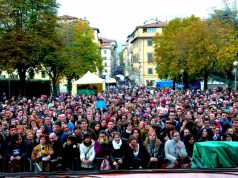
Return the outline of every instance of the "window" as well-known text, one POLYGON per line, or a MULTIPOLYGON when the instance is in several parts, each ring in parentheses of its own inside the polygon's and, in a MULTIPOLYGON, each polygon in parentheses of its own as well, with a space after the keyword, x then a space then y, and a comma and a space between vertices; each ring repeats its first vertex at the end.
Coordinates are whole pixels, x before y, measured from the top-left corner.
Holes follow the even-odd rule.
POLYGON ((107 63, 105 61, 104 66, 105 67, 107 67, 107 63))
POLYGON ((104 71, 106 74, 108 72, 106 68, 104 71))
POLYGON ((41 78, 46 78, 46 73, 47 72, 43 71, 41 73, 41 78))
POLYGON ((152 46, 153 44, 152 40, 147 40, 147 46, 152 46))
POLYGON ((147 28, 143 28, 143 33, 147 33, 147 28))
POLYGON ((12 75, 14 74, 10 75, 10 78, 14 79, 18 79, 18 75, 12 75))
POLYGON ((156 33, 156 28, 148 28, 147 31, 149 33, 156 33))
POLYGON ((107 58, 105 57, 103 57, 103 60, 107 60, 107 58))
POLYGON ((1 77, 2 79, 7 77, 4 75, 0 75, 0 79, 1 77))
POLYGON ((152 63, 153 61, 153 53, 147 53, 147 59, 148 63, 152 63))
POLYGON ((148 68, 148 74, 153 74, 153 69, 152 68, 148 68))
POLYGON ((106 52, 108 51, 104 50, 104 54, 108 53, 106 52))

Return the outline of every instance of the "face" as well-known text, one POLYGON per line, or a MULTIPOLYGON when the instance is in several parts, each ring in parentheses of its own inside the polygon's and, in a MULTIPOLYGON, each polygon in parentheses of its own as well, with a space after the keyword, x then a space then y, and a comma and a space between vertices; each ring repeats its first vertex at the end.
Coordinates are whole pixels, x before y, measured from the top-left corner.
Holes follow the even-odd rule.
POLYGON ((202 133, 203 138, 204 137, 207 137, 208 135, 208 133, 206 129, 204 129, 202 133))
POLYGON ((67 145, 72 145, 74 143, 69 139, 67 139, 67 143, 66 141, 67 145))
POLYGON ((36 133, 36 137, 39 138, 40 136, 41 134, 42 136, 42 130, 37 130, 36 133))
POLYGON ((19 135, 18 139, 16 141, 17 144, 21 144, 22 142, 22 137, 19 135))
POLYGON ((190 134, 190 131, 186 129, 184 131, 184 136, 186 136, 190 134))
POLYGON ((190 144, 194 144, 194 138, 192 137, 191 136, 188 142, 190 144))
POLYGON ((180 139, 180 134, 177 132, 175 132, 173 136, 173 140, 176 142, 178 142, 180 139))
POLYGON ((96 125, 95 126, 95 130, 98 131, 100 130, 100 125, 98 124, 96 125))
POLYGON ((133 135, 134 136, 137 138, 139 138, 139 131, 138 130, 134 130, 133 135))
POLYGON ((46 144, 46 140, 45 137, 41 137, 40 142, 41 145, 45 145, 46 144))
POLYGON ((86 142, 84 143, 90 143, 91 142, 91 138, 90 137, 86 137, 84 141, 86 142))
POLYGON ((231 134, 232 136, 234 132, 232 128, 229 128, 227 131, 227 133, 231 134))
POLYGON ((114 141, 117 143, 121 142, 120 141, 120 136, 119 135, 115 135, 114 137, 114 141))
POLYGON ((153 132, 149 134, 149 140, 150 140, 154 141, 156 138, 156 136, 154 132, 153 132))

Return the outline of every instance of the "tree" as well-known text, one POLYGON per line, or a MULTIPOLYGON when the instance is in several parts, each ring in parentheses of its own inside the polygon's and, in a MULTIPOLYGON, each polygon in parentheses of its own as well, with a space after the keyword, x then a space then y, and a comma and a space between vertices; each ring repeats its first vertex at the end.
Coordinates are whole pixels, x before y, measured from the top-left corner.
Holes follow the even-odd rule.
POLYGON ((214 21, 209 23, 205 20, 201 20, 192 16, 191 18, 180 19, 176 19, 170 22, 163 32, 165 32, 162 37, 156 36, 155 41, 156 46, 155 51, 156 60, 158 64, 158 71, 159 75, 163 76, 167 76, 173 79, 175 79, 181 69, 185 70, 185 83, 187 83, 187 79, 196 77, 197 78, 204 78, 204 88, 207 89, 207 84, 208 78, 211 74, 214 69, 218 69, 223 72, 227 67, 231 65, 234 60, 234 57, 237 52, 237 43, 236 34, 234 30, 231 26, 222 24, 218 21, 214 21))
POLYGON ((4 0, 0 2, 0 57, 1 61, 0 62, 2 66, 5 66, 4 70, 10 70, 12 71, 17 70, 20 80, 20 95, 25 95, 25 81, 26 73, 29 68, 35 68, 37 64, 39 64, 41 59, 45 56, 44 52, 45 46, 44 46, 54 33, 57 22, 57 10, 58 6, 55 0, 40 0, 36 1, 30 0, 4 0))
POLYGON ((156 68, 159 78, 167 79, 171 79, 177 81, 179 80, 181 73, 181 69, 185 70, 184 71, 184 82, 186 87, 187 87, 188 81, 188 68, 187 64, 188 48, 186 44, 186 41, 182 35, 184 30, 188 26, 194 21, 198 21, 200 19, 198 18, 193 16, 189 18, 179 19, 181 18, 176 18, 170 21, 163 31, 163 34, 157 34, 153 39, 153 41, 155 45, 155 60, 157 64, 157 68, 156 68))
POLYGON ((102 65, 102 58, 100 53, 100 49, 99 45, 94 42, 93 39, 93 31, 90 29, 87 21, 78 19, 72 22, 64 24, 62 24, 61 34, 64 36, 64 55, 63 57, 66 62, 67 60, 67 65, 65 66, 64 73, 68 81, 68 91, 71 91, 71 83, 72 79, 77 79, 85 74, 87 71, 94 72, 102 70, 103 66, 102 65))

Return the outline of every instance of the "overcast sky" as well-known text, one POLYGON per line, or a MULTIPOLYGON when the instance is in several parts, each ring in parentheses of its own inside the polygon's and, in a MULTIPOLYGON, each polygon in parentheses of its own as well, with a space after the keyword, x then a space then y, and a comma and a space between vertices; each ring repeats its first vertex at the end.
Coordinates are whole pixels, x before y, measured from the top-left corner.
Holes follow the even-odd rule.
POLYGON ((61 5, 58 11, 58 15, 67 15, 74 16, 80 18, 86 18, 90 22, 90 26, 97 28, 100 30, 99 36, 111 39, 117 40, 120 45, 125 42, 128 35, 132 33, 136 26, 141 25, 147 20, 157 18, 162 21, 168 21, 174 18, 179 17, 190 17, 191 15, 195 15, 203 18, 208 16, 211 12, 212 14, 214 8, 221 9, 223 6, 222 0, 56 0, 61 5))

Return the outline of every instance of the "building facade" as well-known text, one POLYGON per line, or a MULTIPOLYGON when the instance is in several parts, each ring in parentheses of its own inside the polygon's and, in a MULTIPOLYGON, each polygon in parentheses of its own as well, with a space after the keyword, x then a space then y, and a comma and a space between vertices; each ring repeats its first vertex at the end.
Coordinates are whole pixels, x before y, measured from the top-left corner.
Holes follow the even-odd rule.
POLYGON ((147 21, 142 25, 141 26, 137 26, 133 32, 127 37, 127 42, 124 46, 123 53, 125 64, 125 75, 127 75, 138 84, 141 85, 143 84, 147 86, 154 86, 155 82, 158 80, 158 76, 156 72, 156 64, 154 61, 154 45, 152 39, 157 33, 162 34, 163 30, 167 23, 159 21, 156 19, 152 19, 147 21))
POLYGON ((99 72, 101 77, 107 79, 111 78, 112 77, 117 67, 117 55, 116 51, 117 47, 117 42, 114 40, 112 40, 104 38, 99 38, 101 50, 101 54, 103 61, 103 65, 104 67, 103 71, 99 72))

